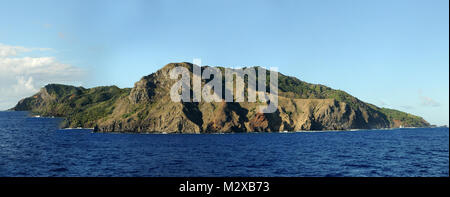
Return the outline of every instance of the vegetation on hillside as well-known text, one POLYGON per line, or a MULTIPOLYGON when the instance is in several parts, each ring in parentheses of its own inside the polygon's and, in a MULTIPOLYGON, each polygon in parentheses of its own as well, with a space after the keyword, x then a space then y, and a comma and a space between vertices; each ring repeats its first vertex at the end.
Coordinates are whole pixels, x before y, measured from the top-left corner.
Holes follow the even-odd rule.
POLYGON ((44 116, 53 116, 66 117, 63 123, 63 127, 72 127, 93 126, 96 120, 103 118, 112 113, 115 101, 121 96, 127 95, 130 90, 129 88, 121 89, 115 86, 108 86, 86 89, 82 87, 78 87, 56 84, 49 84, 43 88, 38 93, 31 97, 25 99, 16 106, 13 110, 26 110, 44 116))
POLYGON ((390 120, 391 127, 397 127, 401 126, 408 127, 418 127, 431 126, 428 124, 429 125, 423 124, 427 122, 421 117, 417 116, 407 113, 392 109, 385 108, 381 108, 380 111, 385 114, 388 118, 389 122, 390 120))
MULTIPOLYGON (((87 88, 56 84, 50 84, 41 89, 41 91, 31 97, 21 100, 12 110, 28 111, 45 116, 56 116, 67 117, 63 123, 63 127, 94 127, 97 121, 111 115, 116 107, 118 99, 123 98, 130 95, 131 89, 129 88, 121 89, 115 86, 107 86, 91 88, 87 88)), ((323 85, 306 83, 294 77, 287 76, 280 73, 278 75, 278 84, 280 96, 295 99, 333 99, 346 104, 360 116, 387 119, 391 127, 397 127, 401 126, 410 127, 423 127, 429 125, 423 118, 396 110, 384 108, 380 108, 374 105, 366 103, 341 90, 335 90, 323 85)), ((150 109, 156 109, 156 102, 151 102, 144 106, 134 109, 128 109, 126 113, 121 114, 121 118, 129 118, 135 113, 139 113, 137 117, 141 119, 147 117, 150 109)), ((268 70, 267 72, 267 82, 270 80, 268 70)), ((219 67, 223 73, 224 68, 219 67)))

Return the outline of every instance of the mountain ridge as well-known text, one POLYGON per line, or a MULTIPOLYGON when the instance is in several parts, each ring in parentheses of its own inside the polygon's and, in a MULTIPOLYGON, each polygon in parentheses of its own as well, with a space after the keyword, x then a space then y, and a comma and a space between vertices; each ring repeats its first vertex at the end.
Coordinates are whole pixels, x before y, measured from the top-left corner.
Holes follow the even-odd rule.
MULTIPOLYGON (((278 73, 279 91, 279 100, 277 112, 269 114, 257 113, 258 103, 242 102, 171 102, 169 94, 170 88, 176 81, 169 78, 169 71, 178 65, 187 68, 192 76, 193 64, 186 62, 168 64, 154 73, 143 77, 135 83, 133 88, 119 88, 115 86, 104 86, 92 88, 87 88, 53 84, 47 85, 34 95, 23 99, 11 110, 22 111, 28 111, 44 116, 56 116, 65 117, 61 127, 75 127, 94 128, 95 131, 103 132, 196 133, 258 132, 298 131, 305 130, 335 130, 358 129, 372 129, 402 127, 429 127, 429 123, 420 117, 396 110, 378 107, 360 100, 341 90, 336 90, 320 84, 311 84, 289 76, 278 73)), ((224 67, 217 67, 223 72, 224 67)), ((207 81, 202 80, 202 85, 207 81)))

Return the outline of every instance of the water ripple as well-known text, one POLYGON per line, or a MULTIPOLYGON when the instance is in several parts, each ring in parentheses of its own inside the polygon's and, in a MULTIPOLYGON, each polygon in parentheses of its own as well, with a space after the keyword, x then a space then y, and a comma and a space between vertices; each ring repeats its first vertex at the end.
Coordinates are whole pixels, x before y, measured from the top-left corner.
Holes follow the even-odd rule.
POLYGON ((153 176, 162 176, 168 177, 181 176, 324 176, 328 177, 359 176, 449 176, 448 129, 437 128, 431 129, 401 129, 386 131, 380 130, 344 132, 298 133, 283 134, 273 133, 216 135, 150 135, 93 133, 89 130, 57 130, 61 119, 41 118, 28 118, 26 112, 0 112, 0 176, 153 176))

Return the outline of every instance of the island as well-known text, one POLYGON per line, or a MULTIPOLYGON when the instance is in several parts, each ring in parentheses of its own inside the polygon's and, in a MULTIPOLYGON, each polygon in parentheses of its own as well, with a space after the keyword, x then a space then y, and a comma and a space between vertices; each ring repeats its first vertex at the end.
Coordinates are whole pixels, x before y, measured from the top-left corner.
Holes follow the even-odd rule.
MULTIPOLYGON (((131 88, 119 88, 115 86, 107 86, 88 88, 57 84, 48 84, 33 96, 20 100, 16 106, 10 109, 16 111, 29 111, 36 115, 45 116, 63 117, 61 128, 93 128, 95 132, 169 133, 217 133, 307 131, 365 129, 374 129, 408 127, 430 127, 429 123, 420 117, 393 109, 383 108, 364 102, 341 90, 336 90, 323 85, 307 83, 296 78, 278 73, 278 105, 275 113, 260 113, 257 109, 258 103, 252 102, 172 102, 169 94, 171 87, 176 81, 169 77, 170 70, 180 66, 188 69, 191 73, 196 65, 187 62, 167 64, 156 72, 144 77, 131 88)), ((224 67, 216 67, 223 71, 224 67)), ((202 85, 207 81, 202 80, 202 85)))

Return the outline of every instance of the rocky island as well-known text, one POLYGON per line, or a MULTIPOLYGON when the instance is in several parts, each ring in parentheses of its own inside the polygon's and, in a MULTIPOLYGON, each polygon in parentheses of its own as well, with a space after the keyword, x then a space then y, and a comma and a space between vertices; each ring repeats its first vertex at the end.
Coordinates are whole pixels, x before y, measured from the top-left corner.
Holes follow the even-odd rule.
POLYGON ((194 65, 188 62, 168 64, 156 72, 144 77, 131 88, 122 89, 115 86, 87 88, 55 84, 50 84, 42 88, 39 92, 32 96, 21 100, 12 110, 19 111, 28 111, 43 116, 51 116, 64 117, 62 128, 73 128, 77 127, 92 128, 97 132, 125 132, 148 133, 218 133, 241 132, 266 132, 318 130, 374 129, 402 127, 427 127, 431 125, 423 118, 396 110, 378 107, 360 100, 343 91, 330 88, 323 85, 306 83, 296 78, 278 73, 278 107, 276 113, 259 113, 256 109, 259 103, 245 102, 172 102, 169 94, 171 86, 177 81, 169 78, 169 71, 176 66, 183 66, 192 72, 194 65))

